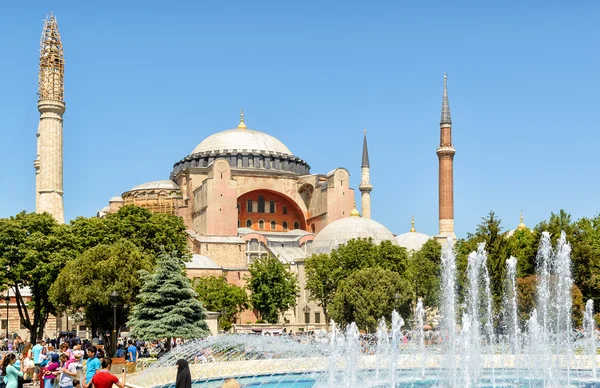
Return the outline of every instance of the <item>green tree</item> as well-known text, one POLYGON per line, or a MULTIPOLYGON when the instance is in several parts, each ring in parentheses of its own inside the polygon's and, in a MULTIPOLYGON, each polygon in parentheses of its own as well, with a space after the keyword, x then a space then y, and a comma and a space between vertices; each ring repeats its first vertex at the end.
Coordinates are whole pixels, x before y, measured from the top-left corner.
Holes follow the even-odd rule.
POLYGON ((394 245, 389 241, 384 241, 378 245, 373 243, 372 239, 359 238, 350 240, 327 254, 314 255, 308 258, 305 263, 306 287, 310 294, 311 299, 316 300, 323 309, 326 320, 329 320, 328 310, 341 281, 360 269, 377 267, 391 270, 404 276, 408 266, 408 255, 405 248, 394 245))
POLYGON ((208 310, 221 313, 219 320, 219 325, 221 329, 228 330, 235 319, 236 315, 249 308, 248 297, 244 289, 229 283, 224 277, 208 276, 210 277, 200 277, 195 279, 196 287, 195 289, 199 299, 208 310))
POLYGON ((574 226, 573 236, 570 241, 572 247, 571 256, 573 264, 572 268, 575 283, 577 283, 586 299, 593 299, 596 306, 600 306, 600 214, 592 218, 583 218, 577 221, 574 226))
POLYGON ((47 296, 49 288, 65 264, 73 255, 70 245, 71 241, 68 228, 64 225, 60 225, 47 213, 39 214, 22 212, 13 217, 0 219, 0 278, 3 284, 12 289, 15 293, 21 324, 30 331, 30 341, 35 342, 36 338, 41 337, 49 315, 56 312, 54 305, 50 302, 47 296), (22 290, 27 287, 31 293, 31 299, 27 302, 22 290))
POLYGON ((343 326, 355 321, 359 329, 366 330, 372 333, 376 331, 378 320, 383 316, 390 323, 392 311, 396 310, 405 317, 409 316, 411 312, 410 302, 413 291, 409 281, 403 278, 397 272, 381 268, 364 268, 353 273, 345 280, 341 281, 330 308, 330 314, 332 319, 343 326))
POLYGON ((247 287, 251 292, 251 301, 254 308, 260 312, 261 318, 270 323, 277 323, 280 315, 290 308, 296 306, 296 298, 299 291, 297 279, 296 275, 290 272, 288 268, 275 257, 268 257, 255 260, 248 268, 251 276, 248 280, 247 287))
POLYGON ((440 290, 441 252, 442 249, 441 244, 434 239, 429 239, 419 250, 411 254, 408 260, 407 276, 412 286, 414 293, 413 300, 417 300, 420 296, 423 300, 425 306, 437 306, 438 298, 440 290))
POLYGON ((73 311, 85 311, 84 318, 87 324, 91 326, 93 333, 97 330, 110 331, 112 324, 113 310, 110 295, 114 290, 119 294, 117 322, 117 328, 126 322, 129 309, 133 304, 141 286, 139 270, 151 270, 153 258, 144 254, 130 241, 123 239, 113 244, 107 245, 99 245, 86 251, 73 260, 69 261, 50 288, 49 293, 50 300, 61 312, 69 309, 73 311))
POLYGON ((140 339, 151 340, 167 337, 169 345, 171 337, 186 338, 184 339, 204 337, 210 333, 206 321, 206 311, 192 288, 190 281, 185 275, 181 256, 177 253, 170 254, 164 253, 158 257, 153 273, 141 270, 142 285, 139 295, 139 303, 134 306, 128 325, 132 327, 132 335, 140 339))
POLYGON ((513 256, 517 258, 517 277, 524 277, 535 274, 536 266, 535 261, 540 239, 540 235, 534 231, 527 229, 522 230, 515 230, 511 236, 507 238, 507 253, 508 257, 513 256))

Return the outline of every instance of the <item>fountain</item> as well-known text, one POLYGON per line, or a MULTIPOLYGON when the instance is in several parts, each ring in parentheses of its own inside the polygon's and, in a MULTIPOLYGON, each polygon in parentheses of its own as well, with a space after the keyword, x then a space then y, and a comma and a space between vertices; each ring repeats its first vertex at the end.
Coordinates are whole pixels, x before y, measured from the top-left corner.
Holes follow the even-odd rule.
POLYGON ((455 244, 451 238, 445 243, 442 252, 442 291, 441 303, 442 323, 434 335, 424 332, 425 312, 422 300, 418 300, 410 329, 404 330, 405 321, 397 312, 393 312, 390 326, 382 318, 375 334, 361 334, 355 324, 351 324, 343 331, 332 321, 328 338, 305 338, 301 341, 289 336, 223 335, 188 342, 175 348, 146 370, 129 377, 128 385, 132 387, 172 388, 176 372, 174 365, 178 358, 189 360, 195 387, 218 388, 226 378, 236 378, 242 387, 316 388, 347 387, 385 388, 420 387, 600 387, 600 381, 597 376, 597 339, 592 300, 586 304, 583 334, 577 340, 571 321, 573 279, 571 274, 570 249, 563 232, 553 249, 549 233, 543 233, 537 257, 538 292, 536 306, 524 327, 520 327, 517 288, 517 258, 507 259, 501 324, 494 327, 490 279, 485 248, 482 243, 468 258, 463 304, 458 302, 455 244))

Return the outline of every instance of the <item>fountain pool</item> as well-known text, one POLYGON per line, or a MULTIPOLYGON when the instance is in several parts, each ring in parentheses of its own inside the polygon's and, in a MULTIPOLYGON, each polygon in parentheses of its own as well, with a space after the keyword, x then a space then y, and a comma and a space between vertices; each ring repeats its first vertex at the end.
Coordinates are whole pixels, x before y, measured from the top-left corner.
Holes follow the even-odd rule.
POLYGON ((458 303, 454 243, 451 239, 446 242, 442 254, 442 295, 440 308, 443 320, 440 328, 434 332, 424 331, 423 304, 419 301, 411 324, 406 326, 402 317, 394 311, 391 322, 381 320, 377 332, 369 335, 360 334, 354 323, 341 329, 332 321, 329 333, 319 333, 313 338, 294 338, 287 336, 223 335, 188 342, 175 348, 146 370, 128 377, 128 385, 132 387, 172 388, 175 380, 177 359, 184 358, 189 361, 195 387, 217 388, 222 386, 224 379, 235 378, 242 387, 315 388, 394 387, 600 387, 600 381, 597 376, 597 334, 593 319, 593 304, 590 300, 586 306, 583 332, 577 337, 571 322, 571 290, 570 247, 563 232, 556 246, 552 247, 549 234, 544 232, 537 257, 539 288, 536 307, 526 324, 519 323, 519 310, 515 278, 517 258, 507 259, 504 303, 501 323, 494 322, 490 289, 490 276, 486 265, 487 257, 483 244, 469 256, 466 277, 464 303, 458 303))

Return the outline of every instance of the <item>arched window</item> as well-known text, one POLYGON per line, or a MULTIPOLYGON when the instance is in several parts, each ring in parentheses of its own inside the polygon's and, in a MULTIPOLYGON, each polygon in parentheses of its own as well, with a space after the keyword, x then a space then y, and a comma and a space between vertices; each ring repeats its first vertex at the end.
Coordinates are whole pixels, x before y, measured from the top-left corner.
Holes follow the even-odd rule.
POLYGON ((247 212, 253 212, 253 204, 251 199, 250 198, 247 202, 247 212))
POLYGON ((274 221, 271 221, 270 226, 271 226, 271 230, 276 230, 277 225, 276 221, 272 220, 274 221))
POLYGON ((275 213, 275 201, 270 201, 270 213, 275 213))
POLYGON ((282 222, 282 227, 284 231, 287 231, 288 229, 288 223, 285 221, 282 222))
POLYGON ((272 157, 270 158, 269 159, 269 168, 272 169, 274 168, 274 158, 272 157))
POLYGON ((265 201, 263 196, 262 195, 258 197, 257 211, 260 213, 264 213, 265 211, 265 201))
POLYGON ((299 221, 295 221, 294 224, 294 229, 300 229, 300 225, 299 221))
POLYGON ((237 203, 237 209, 238 215, 241 211, 240 203, 237 203))
POLYGON ((264 220, 259 220, 258 225, 259 225, 259 229, 264 229, 264 220))
POLYGON ((246 223, 246 227, 249 228, 253 227, 252 226, 252 221, 251 219, 247 219, 246 223))
POLYGON ((249 155, 248 160, 248 167, 254 167, 254 159, 252 155, 249 155))
POLYGON ((239 167, 243 167, 243 159, 241 154, 238 154, 236 158, 236 166, 239 167))
POLYGON ((260 156, 259 161, 259 168, 264 168, 265 166, 265 161, 264 156, 260 156))
POLYGON ((242 227, 241 226, 241 221, 242 220, 238 219, 238 228, 242 227))
POLYGON ((283 214, 286 215, 288 214, 287 207, 288 206, 283 206, 283 214))

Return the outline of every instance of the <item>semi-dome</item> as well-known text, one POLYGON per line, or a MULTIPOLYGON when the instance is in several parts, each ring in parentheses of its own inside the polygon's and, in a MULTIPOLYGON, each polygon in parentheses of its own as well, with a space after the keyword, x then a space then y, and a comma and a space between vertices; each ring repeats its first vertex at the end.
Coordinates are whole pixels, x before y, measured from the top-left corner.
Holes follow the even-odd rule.
POLYGON ((335 221, 328 225, 320 232, 317 235, 310 247, 309 252, 314 254, 329 253, 334 249, 352 239, 361 238, 372 238, 373 244, 379 244, 383 241, 390 241, 394 245, 398 245, 393 235, 386 227, 374 220, 360 217, 354 211, 352 216, 335 221))
POLYGON ((109 201, 109 203, 120 203, 124 202, 123 198, 121 196, 117 195, 115 196, 113 196, 109 201))
POLYGON ((179 190, 180 188, 174 181, 170 180, 161 180, 157 181, 147 182, 136 186, 129 191, 144 190, 179 190))
POLYGON ((272 154, 293 155, 291 151, 278 139, 261 131, 237 128, 224 131, 211 135, 201 142, 192 152, 192 154, 207 152, 226 153, 258 151, 261 154, 272 154))

